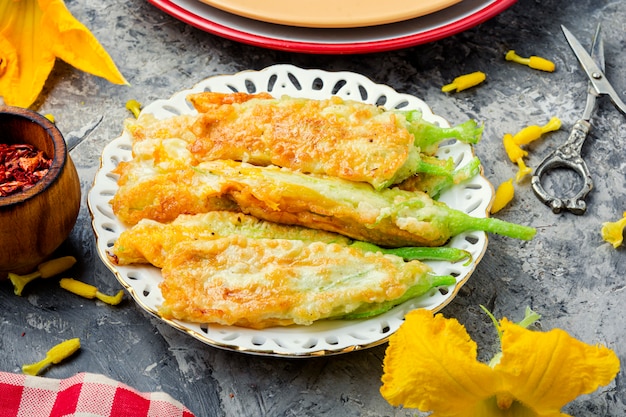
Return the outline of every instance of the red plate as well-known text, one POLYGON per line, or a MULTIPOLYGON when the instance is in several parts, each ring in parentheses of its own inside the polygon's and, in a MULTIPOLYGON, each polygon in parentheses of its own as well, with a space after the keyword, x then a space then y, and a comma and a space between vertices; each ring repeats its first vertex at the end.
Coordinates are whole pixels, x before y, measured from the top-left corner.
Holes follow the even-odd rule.
POLYGON ((347 54, 379 52, 393 50, 430 42, 447 37, 471 28, 499 14, 514 4, 517 0, 465 0, 436 13, 400 22, 383 25, 357 28, 309 28, 281 25, 250 19, 225 12, 196 0, 147 0, 153 5, 176 18, 201 30, 229 39, 252 45, 278 50, 318 54, 347 54))

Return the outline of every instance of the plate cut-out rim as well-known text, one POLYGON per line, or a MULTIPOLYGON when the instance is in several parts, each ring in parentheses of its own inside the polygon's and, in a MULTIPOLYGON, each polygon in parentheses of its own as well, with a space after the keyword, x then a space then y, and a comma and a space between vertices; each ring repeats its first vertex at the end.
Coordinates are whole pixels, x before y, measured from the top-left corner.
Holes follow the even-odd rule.
MULTIPOLYGON (((158 309, 163 300, 159 287, 162 277, 159 268, 143 265, 118 266, 112 263, 106 255, 119 235, 127 227, 115 217, 109 202, 117 190, 117 176, 111 172, 120 162, 132 159, 132 143, 129 135, 125 132, 105 146, 101 158, 101 165, 88 196, 88 202, 99 256, 140 307, 171 326, 211 346, 252 354, 287 357, 311 357, 346 353, 383 344, 398 329, 408 311, 418 308, 438 311, 450 302, 470 276, 483 256, 488 242, 486 232, 466 232, 455 237, 446 245, 469 251, 472 256, 471 263, 431 261, 427 262, 436 274, 449 274, 455 276, 456 284, 408 301, 376 317, 360 320, 321 320, 310 326, 296 326, 278 327, 259 330, 230 326, 193 323, 163 319, 158 314, 158 309)), ((181 91, 169 98, 152 102, 141 111, 163 118, 196 111, 186 99, 188 93, 206 91, 233 92, 238 91, 251 93, 266 91, 277 97, 284 95, 321 99, 333 95, 392 108, 420 109, 426 121, 447 126, 446 120, 434 114, 425 102, 411 95, 399 93, 387 86, 374 83, 364 76, 350 72, 329 72, 321 70, 303 69, 290 65, 275 65, 260 71, 246 71, 231 75, 221 75, 205 79, 190 89, 181 91)), ((453 207, 477 217, 486 217, 494 195, 494 188, 481 173, 463 184, 456 185, 442 194, 440 200, 453 207)), ((455 141, 441 145, 438 155, 445 158, 451 158, 461 167, 475 155, 471 146, 455 141)))

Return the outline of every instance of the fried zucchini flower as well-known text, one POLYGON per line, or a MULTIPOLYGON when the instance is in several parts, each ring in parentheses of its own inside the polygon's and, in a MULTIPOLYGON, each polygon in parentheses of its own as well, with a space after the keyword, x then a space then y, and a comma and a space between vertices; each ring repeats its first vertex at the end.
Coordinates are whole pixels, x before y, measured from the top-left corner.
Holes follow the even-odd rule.
POLYGON ((115 84, 128 84, 110 56, 90 31, 81 22, 74 18, 62 0, 5 0, 0 3, 0 95, 4 100, 5 104, 22 107, 30 107, 40 94, 57 58, 59 58, 80 70, 102 77, 115 84))
POLYGON ((573 338, 560 328, 545 332, 529 330, 504 318, 499 322, 498 330, 501 335, 501 353, 489 364, 477 362, 477 346, 457 319, 445 319, 441 314, 433 315, 429 310, 416 310, 406 315, 406 321, 390 339, 384 362, 381 393, 390 404, 432 412, 431 417, 454 417, 473 416, 492 417, 503 416, 566 417, 559 410, 580 395, 593 392, 600 386, 608 385, 619 371, 620 363, 614 352, 606 347, 588 345, 573 338))

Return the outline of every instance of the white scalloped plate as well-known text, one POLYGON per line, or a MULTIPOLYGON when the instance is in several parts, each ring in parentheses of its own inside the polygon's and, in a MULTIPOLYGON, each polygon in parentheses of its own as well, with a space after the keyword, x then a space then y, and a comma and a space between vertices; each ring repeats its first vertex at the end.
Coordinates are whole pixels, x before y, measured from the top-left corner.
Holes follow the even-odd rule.
MULTIPOLYGON (((253 354, 292 357, 309 357, 345 353, 382 344, 398 329, 408 311, 418 308, 426 308, 436 312, 450 302, 471 274, 482 257, 487 247, 487 235, 483 232, 467 232, 453 238, 447 245, 469 251, 472 256, 472 263, 427 262, 437 274, 450 274, 456 277, 456 284, 406 302, 379 316, 361 320, 321 320, 310 326, 298 326, 278 327, 259 330, 210 324, 200 324, 170 320, 163 321, 211 346, 253 354)), ((277 97, 284 95, 322 99, 333 95, 392 108, 420 109, 425 120, 448 127, 444 119, 435 115, 423 101, 413 96, 399 93, 387 86, 374 83, 363 76, 353 73, 303 69, 289 65, 275 65, 260 71, 246 71, 232 75, 215 76, 204 80, 192 88, 178 93, 166 100, 156 100, 141 111, 163 118, 195 111, 185 98, 189 93, 204 91, 231 92, 238 91, 251 93, 266 91, 277 97)), ((116 266, 108 260, 107 253, 125 227, 114 215, 109 202, 117 190, 117 176, 111 173, 119 162, 131 159, 131 139, 124 133, 104 147, 100 168, 88 196, 88 204, 92 217, 98 252, 102 260, 142 308, 159 318, 157 311, 163 300, 159 287, 162 277, 159 269, 151 266, 116 266)), ((472 179, 443 193, 440 200, 457 209, 476 217, 486 217, 494 194, 493 186, 480 174, 472 179)), ((443 145, 438 153, 445 158, 452 157, 461 167, 474 156, 471 146, 454 141, 443 145)))

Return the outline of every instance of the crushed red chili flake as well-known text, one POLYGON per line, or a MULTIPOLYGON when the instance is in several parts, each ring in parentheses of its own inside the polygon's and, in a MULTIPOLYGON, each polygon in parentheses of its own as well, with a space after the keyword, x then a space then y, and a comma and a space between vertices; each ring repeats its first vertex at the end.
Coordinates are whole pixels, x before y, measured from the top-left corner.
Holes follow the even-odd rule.
POLYGON ((29 144, 6 144, 0 143, 0 196, 4 197, 27 189, 33 186, 38 181, 45 176, 48 171, 51 164, 51 159, 46 158, 42 152, 29 144))

